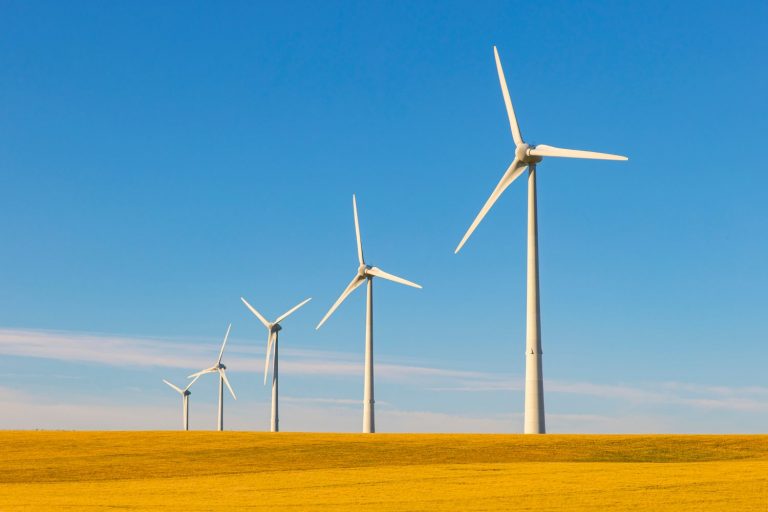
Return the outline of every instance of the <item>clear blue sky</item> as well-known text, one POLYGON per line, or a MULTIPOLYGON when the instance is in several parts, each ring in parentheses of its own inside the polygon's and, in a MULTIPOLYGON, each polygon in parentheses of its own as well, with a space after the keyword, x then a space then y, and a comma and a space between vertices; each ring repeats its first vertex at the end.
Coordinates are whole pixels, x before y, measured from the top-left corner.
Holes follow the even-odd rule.
MULTIPOLYGON (((525 180, 511 186, 457 257, 452 251, 514 155, 491 47, 498 46, 523 134, 528 142, 627 154, 629 163, 548 159, 539 169, 539 190, 542 332, 549 427, 553 431, 765 431, 768 424, 767 336, 768 260, 765 141, 768 130, 768 7, 765 2, 308 3, 199 5, 187 3, 5 2, 0 5, 0 355, 0 401, 14 420, 0 420, 0 427, 174 428, 178 422, 177 398, 159 379, 180 381, 196 367, 166 360, 199 347, 202 364, 213 358, 228 321, 233 323, 231 379, 242 398, 228 409, 233 428, 267 428, 269 395, 253 365, 261 356, 266 332, 238 301, 241 294, 272 318, 309 295, 314 300, 287 322, 281 339, 287 369, 280 386, 286 401, 284 429, 358 430, 361 416, 364 292, 354 294, 318 333, 313 328, 355 272, 356 263, 350 195, 357 194, 368 262, 423 284, 423 291, 382 282, 376 286, 376 388, 381 430, 521 430, 525 297, 525 180), (42 347, 29 354, 20 336, 42 347)), ((192 428, 211 428, 214 417, 194 410, 214 407, 214 379, 194 387, 192 428)))

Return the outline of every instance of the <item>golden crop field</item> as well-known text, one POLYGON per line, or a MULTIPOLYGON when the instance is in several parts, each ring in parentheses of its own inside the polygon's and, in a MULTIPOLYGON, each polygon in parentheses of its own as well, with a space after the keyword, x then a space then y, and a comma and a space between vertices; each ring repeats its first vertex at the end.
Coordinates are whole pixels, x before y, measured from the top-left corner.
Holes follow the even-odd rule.
POLYGON ((768 511, 768 436, 447 435, 250 433, 236 432, 27 432, 0 432, 3 453, 0 468, 0 511, 182 510, 186 511, 291 510, 464 510, 569 510, 600 511, 613 510, 768 511))

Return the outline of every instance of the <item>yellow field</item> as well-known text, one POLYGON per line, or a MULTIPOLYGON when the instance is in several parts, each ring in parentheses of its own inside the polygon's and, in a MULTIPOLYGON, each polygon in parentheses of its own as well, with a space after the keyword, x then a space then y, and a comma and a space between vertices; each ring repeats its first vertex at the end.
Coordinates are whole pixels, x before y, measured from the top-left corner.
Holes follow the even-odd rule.
POLYGON ((573 510, 596 511, 615 510, 768 511, 768 436, 671 436, 371 435, 210 432, 0 432, 0 511, 115 510, 182 510, 186 511, 291 510, 573 510))

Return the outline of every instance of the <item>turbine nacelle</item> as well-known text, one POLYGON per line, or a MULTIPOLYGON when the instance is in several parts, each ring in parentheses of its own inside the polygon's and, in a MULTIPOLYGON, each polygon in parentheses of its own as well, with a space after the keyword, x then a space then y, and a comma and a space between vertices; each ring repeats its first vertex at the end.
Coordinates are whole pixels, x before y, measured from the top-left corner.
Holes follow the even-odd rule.
POLYGON ((532 164, 537 163, 542 161, 542 158, 543 157, 531 154, 532 150, 535 150, 536 146, 532 146, 526 143, 521 143, 516 146, 515 159, 521 162, 528 164, 532 164))
POLYGON ((358 276, 362 278, 372 277, 373 275, 369 272, 373 267, 369 265, 363 264, 361 264, 358 268, 358 276))

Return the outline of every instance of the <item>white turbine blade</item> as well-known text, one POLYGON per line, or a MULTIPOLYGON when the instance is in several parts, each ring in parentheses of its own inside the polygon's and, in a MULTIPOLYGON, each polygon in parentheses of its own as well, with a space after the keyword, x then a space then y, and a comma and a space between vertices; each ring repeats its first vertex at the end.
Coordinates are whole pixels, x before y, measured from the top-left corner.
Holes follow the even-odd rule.
POLYGON ((348 296, 358 287, 365 281, 365 278, 357 274, 345 289, 337 300, 323 318, 317 326, 316 329, 319 329, 331 315, 348 296))
POLYGON ((186 391, 197 381, 200 376, 201 375, 198 375, 193 378, 193 379, 186 387, 184 391, 186 391))
POLYGON ((455 250, 457 254, 490 209, 504 191, 516 178, 520 176, 527 166, 526 163, 515 159, 506 171, 490 196, 474 220, 455 250))
POLYGON ((223 342, 218 359, 218 363, 220 363, 222 359, 224 351, 227 341, 231 328, 231 322, 228 326, 223 342))
POLYGON ((533 156, 552 157, 578 158, 587 159, 612 160, 626 161, 628 158, 624 156, 588 151, 567 149, 544 145, 538 145, 528 150, 528 154, 533 156))
POLYGON ((421 289, 422 286, 407 280, 386 272, 377 267, 373 267, 366 270, 366 273, 378 277, 398 283, 417 288, 421 289))
POLYGON ((364 261, 360 230, 359 226, 359 222, 355 195, 353 193, 353 207, 356 237, 358 257, 360 265, 364 265, 364 261))
POLYGON ((225 370, 219 368, 219 372, 223 380, 230 392, 234 399, 237 400, 237 398, 227 378, 225 370))
POLYGON ((274 341, 275 333, 270 331, 268 335, 265 364, 264 375, 264 383, 266 385, 269 368, 270 358, 274 341))
POLYGON ((510 97, 498 52, 496 47, 494 45, 494 53, 498 75, 508 116, 513 138, 516 145, 522 144, 523 140, 521 134, 510 97))
POLYGON ((163 382, 178 392, 183 394, 183 390, 182 390, 178 387, 168 381, 164 379, 163 378, 163 382))
POLYGON ((217 372, 218 367, 216 366, 210 368, 202 370, 193 374, 189 375, 188 378, 196 378, 207 373, 217 372))
POLYGON ((270 325, 268 321, 252 306, 242 297, 241 296, 241 300, 247 307, 261 322, 265 327, 269 329, 270 325))
POLYGON ((311 298, 308 298, 285 313, 276 319, 274 323, 279 323, 285 319, 289 316, 294 312, 310 301, 311 301, 311 298))

